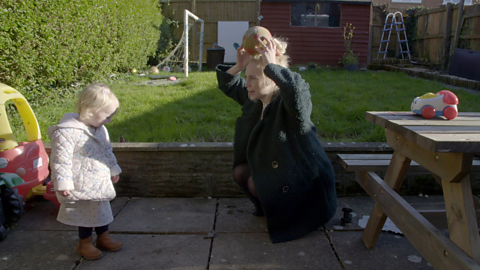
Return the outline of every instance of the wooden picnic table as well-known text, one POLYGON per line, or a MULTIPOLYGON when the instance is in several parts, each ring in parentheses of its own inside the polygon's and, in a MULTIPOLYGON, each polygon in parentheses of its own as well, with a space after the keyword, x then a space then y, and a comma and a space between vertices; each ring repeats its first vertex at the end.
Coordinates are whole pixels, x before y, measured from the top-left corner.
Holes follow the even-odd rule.
POLYGON ((388 145, 393 148, 394 152, 383 181, 377 174, 370 172, 363 172, 361 185, 376 203, 362 237, 367 247, 374 248, 387 217, 388 216, 431 265, 436 269, 480 269, 480 247, 479 232, 475 214, 475 205, 479 205, 471 190, 470 175, 474 153, 480 153, 480 113, 460 113, 454 120, 446 120, 443 116, 428 120, 411 112, 366 112, 366 119, 385 128, 386 136, 388 145), (426 168, 443 188, 446 211, 446 217, 448 224, 449 239, 437 229, 396 193, 401 186, 412 160, 426 168))

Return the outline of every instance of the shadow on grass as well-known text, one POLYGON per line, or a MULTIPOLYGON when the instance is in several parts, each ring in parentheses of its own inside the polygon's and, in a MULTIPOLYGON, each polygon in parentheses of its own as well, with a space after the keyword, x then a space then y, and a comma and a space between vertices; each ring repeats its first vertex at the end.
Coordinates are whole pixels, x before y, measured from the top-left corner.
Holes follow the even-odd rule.
MULTIPOLYGON (((120 105, 119 117, 107 126, 109 130, 112 142, 118 141, 122 134, 127 141, 136 142, 173 142, 200 141, 215 142, 224 141, 228 142, 233 141, 233 136, 235 120, 240 114, 240 106, 224 95, 214 83, 199 91, 193 80, 186 80, 175 87, 171 85, 163 86, 136 86, 135 98, 129 98, 132 102, 125 106, 120 105), (136 115, 131 117, 128 115, 136 115)), ((122 105, 122 99, 132 92, 119 90, 117 95, 122 105)))

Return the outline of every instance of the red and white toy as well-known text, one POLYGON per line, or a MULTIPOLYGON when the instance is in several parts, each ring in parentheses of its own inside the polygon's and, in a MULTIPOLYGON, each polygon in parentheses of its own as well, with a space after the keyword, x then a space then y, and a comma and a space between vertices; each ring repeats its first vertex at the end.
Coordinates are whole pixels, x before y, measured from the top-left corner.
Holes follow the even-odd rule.
POLYGON ((451 120, 457 117, 458 113, 457 105, 459 102, 458 98, 455 94, 448 90, 441 90, 435 94, 433 93, 427 93, 421 96, 414 99, 411 105, 411 111, 416 114, 421 115, 426 119, 430 119, 436 116, 444 116, 446 119, 451 120))
POLYGON ((45 189, 43 183, 49 174, 48 165, 48 157, 41 138, 41 134, 39 126, 33 111, 24 96, 19 92, 11 87, 4 84, 0 83, 0 173, 7 173, 16 175, 24 181, 24 183, 14 186, 22 196, 24 200, 34 195, 40 195, 44 193, 45 189), (17 142, 11 129, 5 105, 8 100, 13 102, 21 117, 27 138, 27 142, 17 142))

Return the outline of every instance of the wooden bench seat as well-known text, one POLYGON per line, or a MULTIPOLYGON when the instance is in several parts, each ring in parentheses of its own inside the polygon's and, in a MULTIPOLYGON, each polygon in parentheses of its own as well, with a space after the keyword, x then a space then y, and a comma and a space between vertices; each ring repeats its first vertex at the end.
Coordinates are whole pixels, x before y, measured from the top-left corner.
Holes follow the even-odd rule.
MULTIPOLYGON (((355 172, 356 180, 360 185, 362 181, 361 177, 366 177, 366 172, 386 172, 393 154, 337 154, 341 165, 349 172, 355 172)), ((445 210, 422 210, 417 211, 433 224, 436 228, 447 228, 446 214, 445 210)), ((409 168, 409 172, 419 172, 430 173, 425 168, 412 160, 409 168)), ((474 156, 472 164, 472 172, 480 172, 480 158, 475 156, 474 156)), ((480 202, 474 197, 474 205, 477 215, 477 223, 480 229, 480 202)), ((441 185, 441 181, 437 176, 433 175, 436 181, 441 185)))
MULTIPOLYGON (((368 171, 377 172, 386 172, 388 168, 390 161, 392 157, 392 154, 338 154, 339 159, 340 163, 347 171, 352 172, 368 171)), ((429 173, 426 169, 414 161, 411 161, 409 172, 422 172, 429 173)), ((480 157, 474 157, 472 165, 472 172, 480 172, 480 157)))

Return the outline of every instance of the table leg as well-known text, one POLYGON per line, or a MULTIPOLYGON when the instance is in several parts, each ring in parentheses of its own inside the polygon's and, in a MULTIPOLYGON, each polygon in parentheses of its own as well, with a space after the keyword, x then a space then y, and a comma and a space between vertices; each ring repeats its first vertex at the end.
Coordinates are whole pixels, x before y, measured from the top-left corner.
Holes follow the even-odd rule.
POLYGON ((480 269, 480 265, 473 260, 470 256, 463 251, 455 244, 439 231, 424 217, 409 204, 395 191, 381 179, 378 175, 373 172, 364 172, 360 173, 362 177, 360 178, 361 182, 359 183, 362 187, 386 213, 413 245, 432 266, 434 269, 441 270, 463 269, 466 270, 480 269))
POLYGON ((471 170, 473 155, 465 153, 437 153, 429 151, 421 147, 416 143, 406 139, 400 135, 387 129, 386 132, 388 144, 397 151, 411 158, 431 172, 437 181, 441 178, 441 183, 444 193, 449 231, 452 242, 457 245, 476 262, 480 262, 480 243, 474 208, 474 204, 469 177, 471 170))
MULTIPOLYGON (((472 196, 473 200, 474 207, 476 210, 480 210, 480 203, 477 198, 474 195, 472 196)), ((441 187, 442 185, 442 181, 441 177, 440 177, 437 175, 431 172, 430 173, 441 187)), ((477 223, 478 225, 478 221, 477 220, 477 223)), ((476 219, 478 220, 478 218, 476 219)))
POLYGON ((450 238, 453 242, 478 263, 480 263, 480 245, 479 234, 475 214, 475 209, 472 194, 470 180, 469 176, 467 176, 460 182, 456 183, 442 178, 442 186, 444 194, 449 232, 450 238))
MULTIPOLYGON (((389 185, 393 190, 398 191, 400 188, 404 180, 410 164, 411 160, 404 155, 396 151, 395 151, 390 162, 390 164, 385 176, 385 183, 389 185)), ((374 248, 379 237, 387 217, 386 215, 377 203, 376 203, 371 213, 367 224, 363 233, 362 238, 365 244, 369 248, 374 248)))

